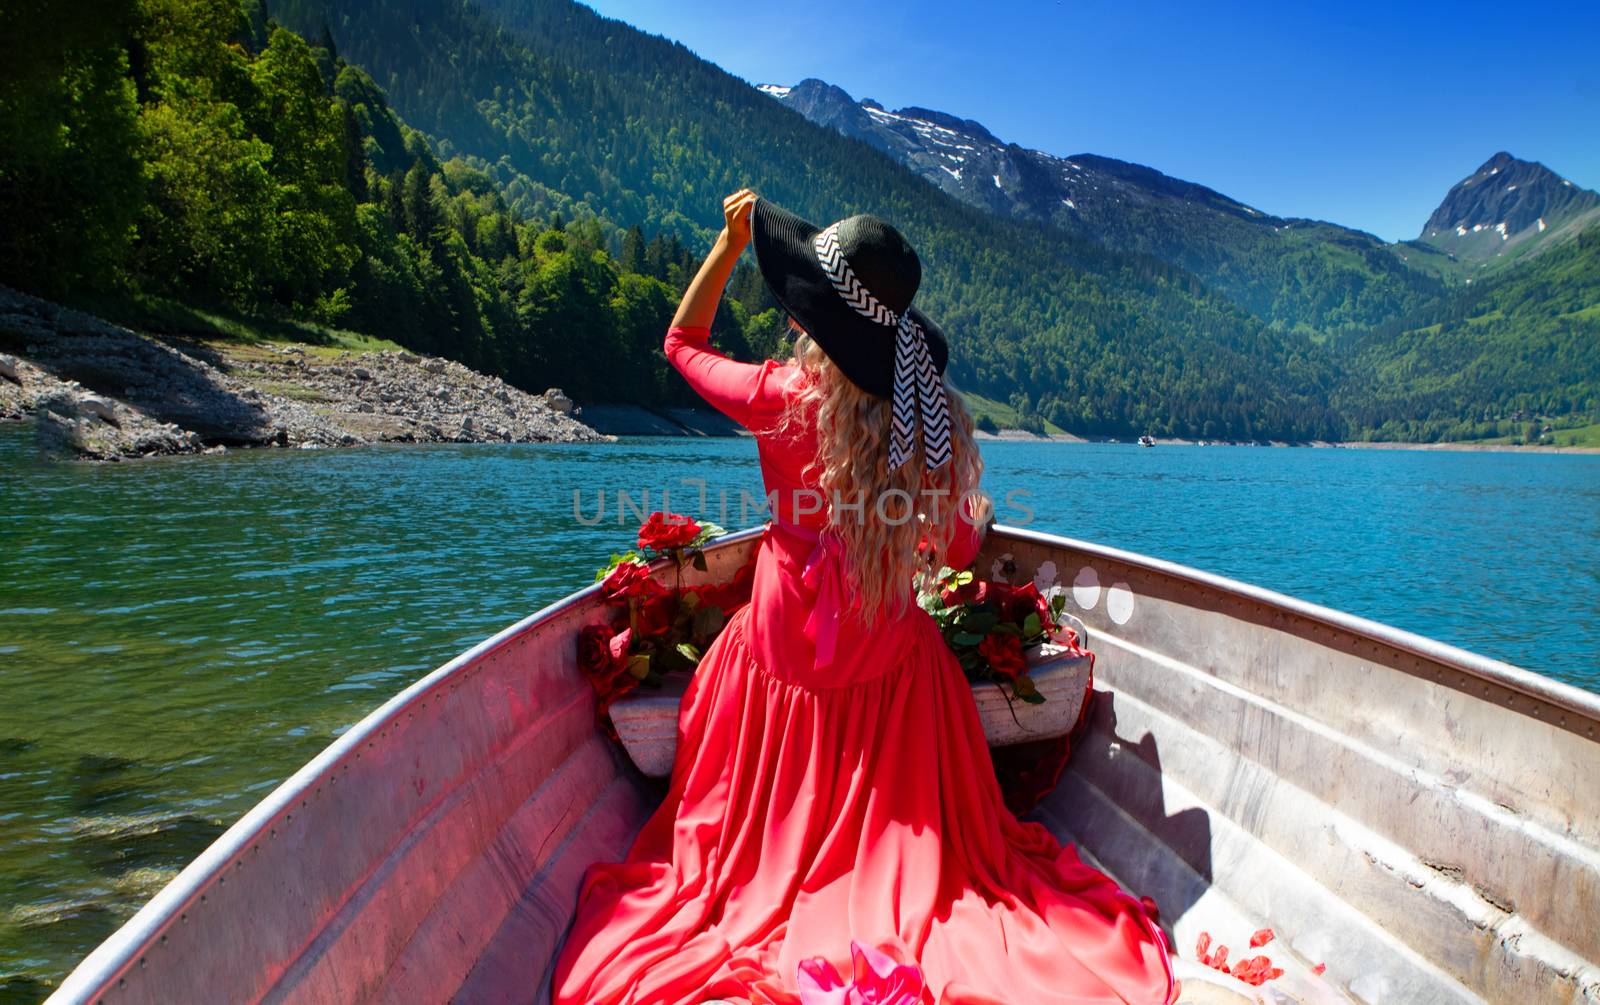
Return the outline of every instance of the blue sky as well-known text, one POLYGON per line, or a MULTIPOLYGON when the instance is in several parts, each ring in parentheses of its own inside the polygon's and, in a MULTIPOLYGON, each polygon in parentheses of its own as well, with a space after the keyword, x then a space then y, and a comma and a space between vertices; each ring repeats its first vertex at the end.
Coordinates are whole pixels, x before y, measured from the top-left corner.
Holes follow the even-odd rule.
POLYGON ((956 2, 952 0, 858 4, 821 0, 775 4, 730 0, 592 0, 596 11, 673 39, 752 83, 823 79, 891 108, 916 104, 979 120, 1003 140, 1061 155, 1089 152, 1134 161, 1216 189, 1272 214, 1327 219, 1393 239, 1415 237, 1447 189, 1500 149, 1543 163, 1581 186, 1600 189, 1600 4, 1210 3, 956 2))

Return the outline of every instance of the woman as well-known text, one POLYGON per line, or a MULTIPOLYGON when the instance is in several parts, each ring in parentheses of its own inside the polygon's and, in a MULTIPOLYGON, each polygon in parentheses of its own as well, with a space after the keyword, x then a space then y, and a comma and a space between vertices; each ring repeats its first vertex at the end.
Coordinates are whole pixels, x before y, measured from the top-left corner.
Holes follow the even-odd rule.
POLYGON ((682 702, 677 753, 668 794, 623 863, 593 866, 553 978, 556 1005, 699 1005, 703 1002, 778 1003, 1166 1003, 1177 997, 1163 935, 1137 902, 1034 824, 1018 822, 1004 807, 968 684, 932 620, 914 604, 913 583, 941 565, 963 567, 974 558, 989 511, 970 419, 942 376, 948 353, 944 334, 912 304, 921 264, 900 233, 874 217, 857 215, 821 230, 743 189, 723 202, 726 226, 686 293, 666 338, 666 356, 708 402, 755 433, 773 521, 760 545, 751 599, 707 651, 682 702), (800 331, 789 363, 739 364, 709 348, 709 326, 734 263, 751 238, 763 277, 800 331))

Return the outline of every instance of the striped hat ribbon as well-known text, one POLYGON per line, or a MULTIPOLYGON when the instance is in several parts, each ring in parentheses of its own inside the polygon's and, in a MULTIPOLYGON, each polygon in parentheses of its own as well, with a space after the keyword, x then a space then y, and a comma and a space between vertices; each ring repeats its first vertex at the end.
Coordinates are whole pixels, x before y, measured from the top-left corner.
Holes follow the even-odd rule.
POLYGON ((913 456, 913 437, 919 415, 925 467, 932 472, 950 460, 952 453, 949 410, 944 388, 932 359, 924 330, 911 316, 909 308, 900 315, 882 304, 857 278, 839 247, 836 222, 817 233, 814 244, 819 263, 840 296, 859 314, 882 325, 897 329, 892 391, 892 430, 889 457, 890 470, 897 469, 913 456))

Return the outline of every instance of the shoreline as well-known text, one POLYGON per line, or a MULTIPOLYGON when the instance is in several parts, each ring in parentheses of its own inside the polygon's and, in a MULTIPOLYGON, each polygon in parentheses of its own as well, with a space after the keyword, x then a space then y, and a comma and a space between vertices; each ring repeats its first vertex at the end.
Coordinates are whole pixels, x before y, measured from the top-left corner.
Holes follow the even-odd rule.
MULTIPOLYGON (((1384 450, 1409 451, 1574 454, 1600 454, 1600 446, 1520 445, 1463 441, 1431 442, 1377 441, 1323 441, 1295 442, 1274 440, 1250 442, 1216 440, 1206 441, 1191 439, 1157 437, 1155 446, 1261 447, 1276 448, 1384 450)), ((1104 444, 1137 445, 1137 439, 1109 437, 1086 437, 1068 433, 1037 434, 1017 429, 1002 429, 997 433, 976 432, 973 437, 980 442, 1022 442, 1072 444, 1104 444)))
MULTIPOLYGON (((46 451, 93 461, 117 461, 164 455, 218 453, 230 448, 350 447, 374 443, 523 443, 610 442, 621 436, 725 437, 750 435, 720 414, 705 408, 592 403, 582 409, 556 387, 534 395, 456 362, 397 349, 374 351, 316 344, 148 334, 0 286, 0 420, 35 419, 37 443, 46 451)), ((1600 446, 1456 442, 1343 441, 1213 441, 1168 437, 1155 439, 1156 446, 1256 446, 1336 449, 1600 455, 1600 446)), ((977 441, 1135 445, 1137 439, 1004 429, 974 434, 977 441)))
POLYGON ((115 324, 89 313, 0 287, 0 419, 34 419, 36 443, 47 454, 110 462, 168 455, 218 453, 230 448, 291 448, 348 447, 376 443, 527 443, 606 442, 613 439, 579 420, 575 403, 557 388, 535 395, 453 361, 401 350, 150 334, 115 324))

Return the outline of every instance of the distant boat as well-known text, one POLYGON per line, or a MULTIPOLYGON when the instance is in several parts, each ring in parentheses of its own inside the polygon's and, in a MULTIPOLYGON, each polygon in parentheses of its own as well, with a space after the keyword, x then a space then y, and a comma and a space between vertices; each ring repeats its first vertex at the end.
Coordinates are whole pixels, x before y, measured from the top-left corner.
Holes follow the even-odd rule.
MULTIPOLYGON (((1571 1002, 1600 1000, 1600 697, 1444 644, 1238 582, 1124 551, 1002 526, 991 532, 977 569, 1064 588, 1091 634, 1096 682, 1087 722, 1065 773, 1032 817, 1139 894, 1152 896, 1190 975, 1201 932, 1245 957, 1261 951, 1286 973, 1268 986, 1293 1002, 1571 1002), (1245 948, 1251 932, 1269 926, 1278 938, 1259 951, 1245 948)), ((575 665, 578 631, 609 617, 594 586, 533 614, 418 681, 362 720, 245 815, 76 968, 50 1000, 58 1003, 548 1001, 549 969, 570 924, 580 879, 589 863, 620 860, 664 790, 594 727, 594 693, 575 665)), ((684 570, 688 585, 729 581, 760 543, 760 530, 747 530, 710 546, 706 571, 684 570)))
POLYGON ((1145 434, 1140 437, 1138 442, 1141 447, 1152 447, 1156 445, 1156 442, 1152 436, 1145 434))

